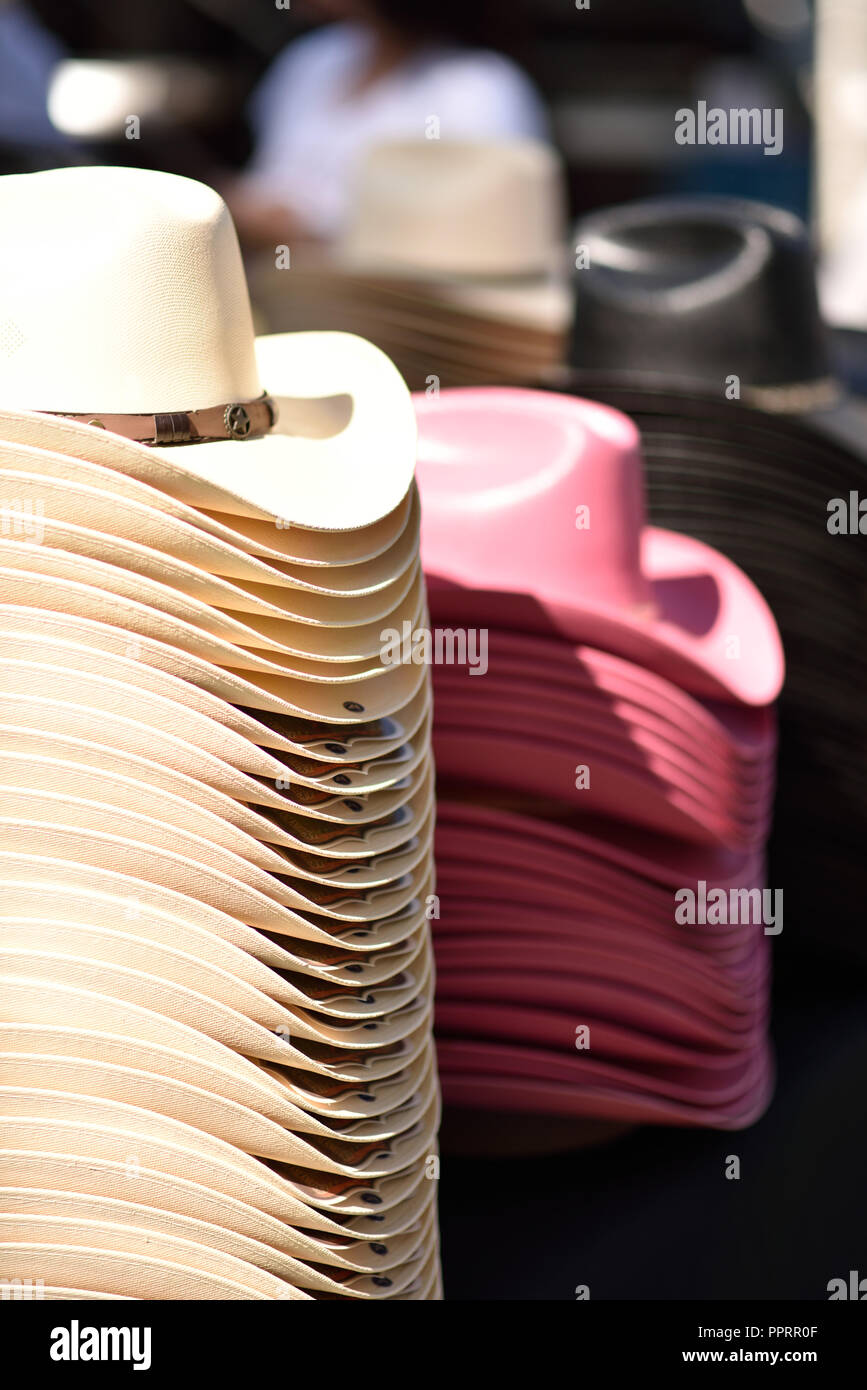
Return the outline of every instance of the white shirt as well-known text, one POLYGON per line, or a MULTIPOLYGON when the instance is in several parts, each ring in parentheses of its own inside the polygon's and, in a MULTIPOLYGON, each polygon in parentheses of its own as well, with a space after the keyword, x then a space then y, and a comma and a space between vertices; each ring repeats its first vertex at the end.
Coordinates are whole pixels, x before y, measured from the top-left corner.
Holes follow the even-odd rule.
POLYGON ((368 31, 351 24, 333 24, 294 41, 274 62, 254 95, 251 114, 258 139, 248 178, 259 192, 291 206, 316 234, 328 238, 338 233, 346 215, 354 168, 367 148, 388 139, 431 138, 431 118, 437 120, 440 139, 502 139, 524 137, 549 138, 545 111, 532 85, 516 65, 495 52, 442 47, 425 49, 362 93, 355 94, 354 87, 364 71, 372 40, 368 31))

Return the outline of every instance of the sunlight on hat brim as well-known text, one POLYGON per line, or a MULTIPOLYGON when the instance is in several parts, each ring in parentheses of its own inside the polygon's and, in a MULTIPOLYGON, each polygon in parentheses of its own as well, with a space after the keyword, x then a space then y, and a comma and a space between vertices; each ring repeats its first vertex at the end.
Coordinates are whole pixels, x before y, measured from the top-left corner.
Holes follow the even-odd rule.
MULTIPOLYGON (((406 384, 387 356, 362 338, 342 333, 285 333, 257 339, 256 347, 261 383, 276 403, 279 418, 273 431, 261 438, 151 447, 49 413, 0 408, 0 437, 84 459, 90 456, 88 438, 98 441, 94 461, 181 497, 198 508, 266 521, 280 520, 289 527, 334 533, 363 533, 396 512, 409 490, 415 466, 417 435, 414 411, 406 384)), ((356 545, 327 563, 351 563, 382 552, 381 538, 371 546, 356 545)), ((273 547, 282 558, 293 559, 286 531, 279 531, 273 547)), ((309 562, 307 544, 300 559, 309 562)))
POLYGON ((277 404, 278 420, 271 434, 239 445, 233 441, 153 448, 153 453, 166 458, 260 510, 304 528, 341 531, 369 526, 396 508, 410 487, 415 460, 416 430, 414 413, 408 390, 396 368, 380 350, 356 335, 329 333, 286 333, 257 338, 256 350, 261 382, 277 404))

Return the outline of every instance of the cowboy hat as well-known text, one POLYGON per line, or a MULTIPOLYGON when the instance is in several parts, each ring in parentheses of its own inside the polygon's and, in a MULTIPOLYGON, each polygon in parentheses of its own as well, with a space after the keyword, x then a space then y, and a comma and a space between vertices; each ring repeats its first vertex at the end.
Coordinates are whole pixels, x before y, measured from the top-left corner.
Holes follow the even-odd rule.
POLYGON ((796 215, 777 207, 736 198, 684 197, 641 201, 592 213, 580 220, 574 235, 587 260, 575 279, 576 303, 568 361, 580 380, 615 380, 639 386, 697 389, 724 400, 739 400, 770 412, 788 414, 854 442, 863 433, 864 411, 833 377, 827 335, 819 309, 812 252, 806 228, 796 215))
POLYGON ((47 414, 29 441, 47 448, 58 437, 50 415, 63 414, 128 441, 117 449, 118 469, 139 453, 142 468, 170 465, 189 494, 253 518, 281 518, 295 526, 333 531, 363 528, 381 520, 401 502, 411 483, 414 440, 412 409, 397 371, 377 349, 359 339, 321 335, 255 340, 238 242, 226 206, 213 189, 177 176, 147 170, 79 167, 5 178, 0 185, 0 215, 4 229, 3 339, 5 363, 0 403, 10 411, 47 414), (57 217, 63 224, 63 255, 56 254, 57 217), (191 438, 199 441, 193 450, 172 447, 191 438), (82 325, 87 325, 86 350, 82 350, 82 325))
POLYGON ((386 140, 369 150, 356 172, 349 219, 329 253, 299 252, 289 282, 272 258, 263 258, 251 268, 254 297, 269 324, 296 327, 316 323, 364 334, 386 350, 414 386, 421 387, 432 373, 444 384, 534 380, 559 359, 569 318, 568 291, 562 259, 565 207, 563 176, 557 157, 547 144, 529 139, 489 140, 386 140))
POLYGON ((532 632, 551 632, 609 650, 668 677, 694 693, 757 706, 773 702, 783 682, 783 655, 773 618, 757 589, 724 556, 683 536, 645 527, 642 464, 637 430, 626 417, 584 401, 556 395, 513 390, 476 390, 416 398, 420 429, 418 474, 424 509, 422 552, 435 617, 463 623, 493 623, 532 632))

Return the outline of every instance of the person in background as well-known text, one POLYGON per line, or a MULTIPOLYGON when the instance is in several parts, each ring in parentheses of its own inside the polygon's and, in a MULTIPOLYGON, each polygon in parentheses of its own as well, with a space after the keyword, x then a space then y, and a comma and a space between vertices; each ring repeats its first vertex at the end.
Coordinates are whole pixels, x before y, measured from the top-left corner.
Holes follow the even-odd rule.
POLYGON ((475 139, 548 138, 547 116, 536 90, 517 64, 490 45, 506 46, 506 16, 511 26, 518 8, 517 0, 505 5, 493 0, 308 0, 307 8, 332 22, 292 42, 271 66, 254 95, 251 114, 256 140, 254 155, 247 172, 225 191, 242 239, 250 246, 274 245, 290 237, 329 241, 338 234, 346 215, 353 171, 366 150, 384 140, 407 138, 475 139))

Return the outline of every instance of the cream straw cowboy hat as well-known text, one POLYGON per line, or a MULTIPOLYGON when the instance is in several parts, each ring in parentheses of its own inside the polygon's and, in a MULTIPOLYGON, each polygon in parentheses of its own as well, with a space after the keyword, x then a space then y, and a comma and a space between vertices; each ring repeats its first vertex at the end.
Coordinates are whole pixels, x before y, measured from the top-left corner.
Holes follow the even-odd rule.
POLYGON ((27 442, 62 452, 62 421, 49 418, 59 413, 134 442, 117 443, 118 460, 145 453, 152 467, 160 457, 186 478, 190 496, 216 508, 252 517, 283 518, 292 525, 338 531, 371 526, 398 506, 411 484, 415 433, 411 404, 397 371, 376 348, 349 335, 284 335, 256 340, 236 235, 226 206, 215 191, 196 182, 160 172, 95 167, 64 169, 6 178, 0 184, 0 223, 3 227, 4 266, 0 328, 0 407, 44 414, 27 442), (198 439, 196 447, 179 451, 172 445, 198 439))
POLYGON ((340 263, 372 272, 399 273, 440 281, 451 278, 522 279, 549 275, 559 258, 564 210, 560 159, 549 145, 530 139, 493 141, 447 140, 404 140, 380 143, 369 152, 358 169, 351 215, 337 248, 340 263))
POLYGON ((265 321, 275 328, 329 327, 364 334, 387 352, 413 387, 421 389, 432 372, 446 385, 529 382, 541 378, 561 360, 571 312, 564 252, 566 235, 564 179, 560 161, 550 146, 535 140, 444 140, 391 140, 372 147, 355 171, 349 219, 336 244, 327 248, 293 247, 292 274, 287 276, 274 255, 264 255, 250 267, 254 300, 265 321))

